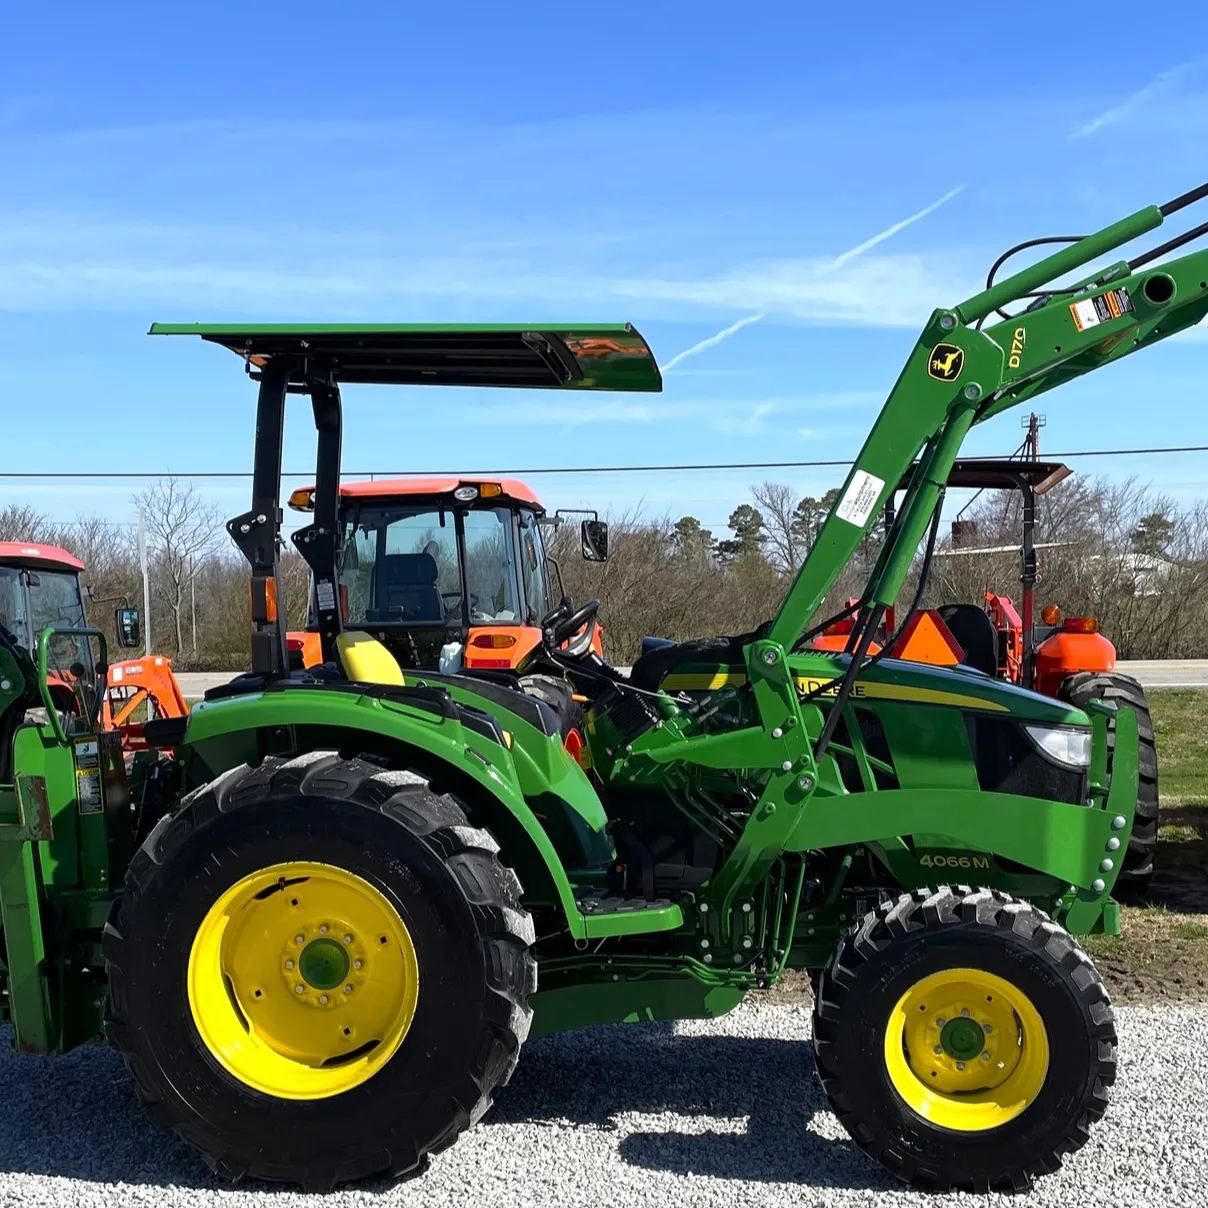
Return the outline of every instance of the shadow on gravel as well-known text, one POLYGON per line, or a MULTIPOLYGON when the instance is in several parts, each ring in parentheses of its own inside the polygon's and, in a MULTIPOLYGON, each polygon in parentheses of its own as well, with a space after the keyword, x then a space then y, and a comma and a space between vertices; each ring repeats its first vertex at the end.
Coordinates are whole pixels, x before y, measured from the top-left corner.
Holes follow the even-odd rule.
MULTIPOLYGON (((207 1190, 229 1190, 233 1185, 210 1174, 197 1153, 171 1132, 157 1130, 148 1123, 120 1057, 112 1049, 83 1047, 63 1056, 19 1055, 11 1050, 11 1030, 0 1027, 0 1083, 7 1091, 0 1099, 0 1175, 11 1173, 82 1179, 90 1182, 207 1190)), ((298 1195, 295 1187, 248 1180, 238 1185, 241 1190, 298 1195)), ((397 1186, 396 1181, 378 1180, 358 1185, 362 1192, 386 1191, 397 1186)))
MULTIPOLYGON (((692 1120, 692 1128, 627 1132, 618 1143, 619 1160, 643 1169, 735 1179, 881 1191, 897 1186, 847 1140, 829 1140, 808 1129, 808 1121, 826 1106, 815 1079, 809 1042, 727 1036, 676 1036, 671 1025, 651 1024, 594 1029, 535 1040, 526 1045, 518 1070, 478 1128, 551 1120, 620 1133, 626 1115, 672 1114, 692 1120)), ((209 1174, 198 1155, 174 1134, 153 1129, 147 1121, 119 1056, 108 1049, 80 1049, 61 1057, 22 1056, 10 1051, 11 1032, 0 1028, 0 1084, 11 1090, 0 1098, 0 1172, 83 1179, 91 1182, 211 1190, 231 1187, 209 1174)), ((370 1195, 398 1187, 395 1181, 377 1180, 356 1186, 370 1195)), ((246 1181, 241 1189, 296 1194, 294 1188, 246 1181)))
POLYGON ((513 1079, 479 1127, 545 1120, 564 1121, 608 1131, 624 1129, 626 1115, 672 1114, 693 1119, 692 1129, 631 1132, 619 1140, 618 1153, 627 1164, 653 1170, 748 1181, 781 1182, 884 1192, 901 1187, 846 1139, 831 1141, 808 1128, 811 1117, 828 1109, 814 1073, 811 1044, 798 1040, 716 1035, 676 1036, 671 1024, 617 1026, 543 1038, 528 1044, 513 1079))

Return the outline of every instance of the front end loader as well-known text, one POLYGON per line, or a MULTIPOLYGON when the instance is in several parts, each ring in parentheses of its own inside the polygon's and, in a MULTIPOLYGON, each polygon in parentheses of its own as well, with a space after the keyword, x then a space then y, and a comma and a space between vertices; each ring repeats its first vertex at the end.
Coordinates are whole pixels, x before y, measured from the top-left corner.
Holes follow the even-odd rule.
MULTIPOLYGON (((103 1035, 120 1050, 153 1121, 178 1131, 220 1175, 282 1180, 320 1191, 350 1180, 415 1171, 484 1115, 531 1035, 598 1024, 718 1016, 794 968, 812 973, 816 1067, 832 1107, 857 1144, 901 1178, 930 1190, 1018 1188, 1058 1166, 1103 1115, 1116 1070, 1116 1031, 1106 990, 1074 935, 1119 929, 1112 892, 1133 824, 1138 776, 1135 718, 1119 710, 1108 774, 1108 702, 1077 708, 970 671, 900 662, 869 646, 922 546, 924 583, 947 476, 968 429, 1016 403, 1185 328, 1208 312, 1208 252, 1149 266, 1153 255, 1095 270, 1073 287, 1051 284, 1208 194, 1208 185, 1163 207, 1148 207, 928 321, 778 614, 751 634, 653 646, 625 676, 593 653, 562 650, 600 606, 563 602, 542 618, 544 656, 588 702, 589 769, 570 756, 548 704, 486 673, 407 670, 369 633, 343 627, 338 590, 341 391, 363 383, 659 391, 662 379, 645 340, 631 327, 160 326, 153 334, 191 334, 236 352, 257 385, 252 500, 227 529, 251 565, 251 668, 183 717, 147 723, 147 742, 165 750, 131 801, 117 767, 97 750, 93 712, 16 730, 10 783, 0 790, 5 1012, 21 1049, 54 1052, 103 1035), (313 521, 291 536, 313 573, 322 662, 291 672, 278 592, 282 435, 288 395, 305 395, 318 433, 313 521), (846 651, 811 650, 829 592, 910 465, 914 477, 859 600, 842 610, 853 622, 846 651), (989 314, 1027 296, 1029 309, 986 328, 989 314)), ((45 687, 48 670, 0 653, 0 673, 45 687)))

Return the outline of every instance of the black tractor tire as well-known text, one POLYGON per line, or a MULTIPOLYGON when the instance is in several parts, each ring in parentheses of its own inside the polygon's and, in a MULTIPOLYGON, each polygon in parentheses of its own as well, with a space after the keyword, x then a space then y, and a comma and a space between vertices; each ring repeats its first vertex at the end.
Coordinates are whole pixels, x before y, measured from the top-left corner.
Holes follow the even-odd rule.
MULTIPOLYGON (((536 986, 533 922, 521 905, 521 884, 501 860, 490 832, 473 827, 455 797, 434 792, 420 775, 322 751, 235 768, 188 796, 179 812, 160 821, 134 858, 103 938, 109 985, 107 1035, 122 1054, 153 1124, 176 1130, 220 1177, 267 1179, 321 1192, 355 1179, 413 1172, 481 1117, 512 1073, 532 1018, 528 1000, 536 986), (282 862, 320 863, 365 881, 398 916, 413 945, 418 971, 414 1014, 397 1050, 366 1081, 326 1097, 309 1099, 264 1093, 226 1070, 203 1040, 192 1010, 187 977, 192 944, 213 904, 241 880, 282 862)), ((228 995, 240 1011, 224 967, 228 995)))
POLYGON ((528 695, 542 701, 550 707, 558 718, 560 735, 565 740, 571 730, 578 730, 581 738, 586 738, 585 711, 581 702, 574 701, 574 689, 569 682, 551 675, 535 673, 522 676, 520 680, 522 690, 528 695))
MULTIPOLYGON (((1136 679, 1119 673, 1080 672, 1065 678, 1058 691, 1058 698, 1082 709, 1088 700, 1103 699, 1133 710, 1137 720, 1139 755, 1138 794, 1134 824, 1115 887, 1119 896, 1139 897, 1144 895, 1152 881, 1157 844, 1159 800, 1158 765, 1153 724, 1144 690, 1136 679)), ((1111 774, 1115 734, 1114 719, 1109 719, 1107 732, 1108 744, 1108 773, 1111 774)))
POLYGON ((1090 1127, 1102 1117, 1116 1072, 1116 1031, 1108 996, 1093 965, 1071 936, 1036 908, 994 890, 948 887, 906 894, 866 915, 858 928, 843 936, 822 975, 813 1015, 816 1069, 833 1111, 860 1148, 908 1184, 933 1192, 1026 1190, 1036 1176, 1056 1171, 1064 1157, 1087 1142, 1090 1127), (1040 1082, 1021 1113, 996 1125, 965 1131, 938 1125, 917 1112, 896 1089, 887 1063, 887 1029, 904 994, 930 976, 958 970, 994 975, 1028 998, 1043 1026, 1050 1056, 1040 1082))

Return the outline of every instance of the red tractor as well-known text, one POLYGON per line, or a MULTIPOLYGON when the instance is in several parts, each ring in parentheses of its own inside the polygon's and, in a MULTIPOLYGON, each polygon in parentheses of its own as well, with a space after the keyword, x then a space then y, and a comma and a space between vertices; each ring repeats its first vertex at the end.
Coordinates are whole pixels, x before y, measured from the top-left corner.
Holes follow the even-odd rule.
MULTIPOLYGON (((60 547, 37 542, 0 542, 0 640, 23 649, 35 663, 42 632, 51 626, 82 631, 88 627, 84 601, 92 595, 80 586, 84 563, 60 547)), ((167 657, 150 654, 143 658, 109 663, 106 695, 99 704, 103 729, 120 733, 122 748, 128 752, 147 748, 136 715, 144 705, 147 719, 182 717, 189 711, 167 657)), ((75 682, 91 679, 94 655, 91 639, 82 632, 76 634, 56 633, 48 659, 50 697, 60 711, 77 708, 75 682)), ((139 617, 138 610, 123 606, 115 612, 118 646, 129 648, 139 645, 139 617)), ((10 700, 4 698, 4 686, 0 688, 0 708, 5 719, 17 719, 19 711, 9 711, 10 700)))

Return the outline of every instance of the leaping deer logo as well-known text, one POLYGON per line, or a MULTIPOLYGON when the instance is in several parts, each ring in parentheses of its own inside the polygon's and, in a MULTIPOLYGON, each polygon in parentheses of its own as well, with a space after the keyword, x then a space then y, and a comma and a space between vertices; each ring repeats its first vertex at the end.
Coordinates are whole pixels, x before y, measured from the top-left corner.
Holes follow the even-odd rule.
POLYGON ((943 381, 954 381, 959 375, 963 365, 964 354, 963 350, 951 344, 939 344, 933 349, 929 359, 928 368, 929 375, 943 381))

